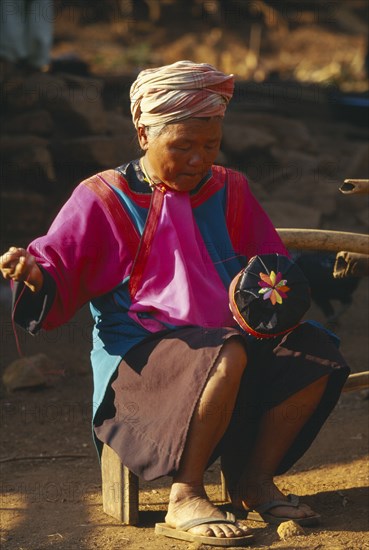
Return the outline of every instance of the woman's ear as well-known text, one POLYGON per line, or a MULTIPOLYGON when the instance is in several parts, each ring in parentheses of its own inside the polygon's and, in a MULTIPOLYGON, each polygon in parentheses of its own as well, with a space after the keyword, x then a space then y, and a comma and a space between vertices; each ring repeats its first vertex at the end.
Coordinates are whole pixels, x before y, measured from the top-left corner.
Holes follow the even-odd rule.
POLYGON ((144 126, 139 126, 137 129, 137 133, 139 144, 142 150, 146 151, 148 148, 148 132, 146 127, 144 126))

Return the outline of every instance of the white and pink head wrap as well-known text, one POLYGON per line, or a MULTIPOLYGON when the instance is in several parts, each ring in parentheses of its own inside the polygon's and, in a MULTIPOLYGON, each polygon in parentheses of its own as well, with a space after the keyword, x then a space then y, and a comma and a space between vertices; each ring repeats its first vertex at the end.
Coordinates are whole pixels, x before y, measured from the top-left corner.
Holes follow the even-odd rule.
POLYGON ((203 63, 196 63, 185 60, 168 65, 141 71, 130 89, 131 109, 134 126, 154 126, 183 120, 192 117, 224 116, 226 107, 233 94, 234 86, 234 76, 225 74, 219 71, 211 65, 203 63))

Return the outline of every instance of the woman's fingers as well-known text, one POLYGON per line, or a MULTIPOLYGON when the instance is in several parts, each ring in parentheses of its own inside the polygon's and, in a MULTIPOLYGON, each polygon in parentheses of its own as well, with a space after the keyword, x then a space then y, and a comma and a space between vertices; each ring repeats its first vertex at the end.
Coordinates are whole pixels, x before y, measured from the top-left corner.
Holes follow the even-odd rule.
POLYGON ((9 251, 3 254, 0 258, 0 269, 2 273, 5 278, 9 278, 13 272, 18 262, 19 256, 16 252, 16 250, 13 246, 9 251))
POLYGON ((23 254, 23 257, 26 253, 25 249, 22 248, 10 247, 8 251, 3 254, 0 258, 0 269, 7 268, 11 268, 15 261, 19 259, 23 254))
POLYGON ((5 279, 12 279, 16 281, 21 281, 26 279, 31 271, 35 261, 34 257, 23 248, 11 247, 8 251, 0 257, 0 269, 5 279))
POLYGON ((29 265, 25 256, 20 256, 17 263, 16 263, 13 275, 13 279, 16 281, 20 281, 25 279, 28 275, 30 270, 29 265))
POLYGON ((43 282, 43 275, 36 262, 35 257, 23 248, 11 247, 8 251, 0 257, 0 270, 4 278, 19 282, 23 281, 30 289, 33 292, 37 292, 42 288, 43 282))

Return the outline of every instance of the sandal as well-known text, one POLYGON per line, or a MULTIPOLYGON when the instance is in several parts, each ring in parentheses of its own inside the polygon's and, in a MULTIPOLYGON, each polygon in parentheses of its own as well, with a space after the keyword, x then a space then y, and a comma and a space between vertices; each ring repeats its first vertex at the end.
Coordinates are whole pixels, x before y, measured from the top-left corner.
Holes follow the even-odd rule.
POLYGON ((310 516, 300 518, 288 517, 289 516, 283 517, 276 516, 267 512, 275 507, 280 506, 294 507, 299 508, 299 498, 297 495, 289 494, 287 496, 287 500, 274 500, 251 509, 246 509, 247 520, 260 521, 267 523, 278 525, 283 522, 290 521, 292 520, 302 526, 313 526, 319 524, 321 515, 317 514, 310 516))
POLYGON ((228 547, 237 547, 246 546, 253 542, 254 538, 252 534, 236 537, 227 537, 205 536, 193 534, 188 532, 191 528, 199 525, 208 524, 223 523, 235 525, 237 522, 235 516, 227 511, 226 518, 215 519, 214 517, 208 517, 191 520, 181 524, 176 527, 172 527, 165 523, 157 523, 155 526, 155 534, 162 535, 184 541, 201 543, 206 545, 228 547))

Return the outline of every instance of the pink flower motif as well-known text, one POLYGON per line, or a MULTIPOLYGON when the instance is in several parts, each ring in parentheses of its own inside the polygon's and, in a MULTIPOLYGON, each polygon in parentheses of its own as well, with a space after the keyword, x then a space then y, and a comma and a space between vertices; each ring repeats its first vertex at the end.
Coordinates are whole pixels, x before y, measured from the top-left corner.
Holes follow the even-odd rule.
POLYGON ((291 289, 286 285, 287 281, 282 279, 282 275, 279 271, 277 274, 272 270, 269 275, 261 272, 259 273, 261 280, 257 284, 262 287, 258 292, 263 295, 264 300, 270 299, 271 303, 274 305, 277 303, 282 304, 283 298, 287 298, 287 292, 291 289))

